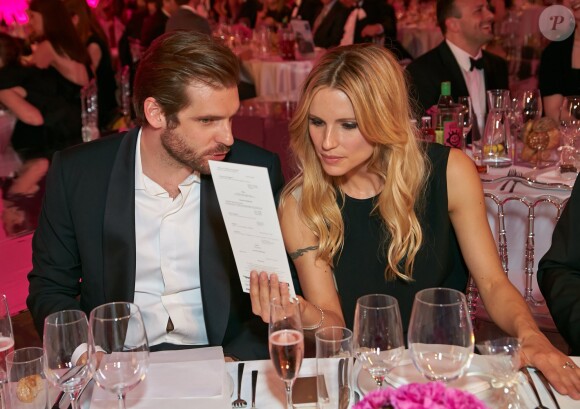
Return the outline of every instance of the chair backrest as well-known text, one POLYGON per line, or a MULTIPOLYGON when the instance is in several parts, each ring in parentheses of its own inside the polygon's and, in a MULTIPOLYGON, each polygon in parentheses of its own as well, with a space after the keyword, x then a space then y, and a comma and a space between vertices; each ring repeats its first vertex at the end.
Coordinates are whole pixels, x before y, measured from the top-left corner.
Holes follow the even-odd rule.
MULTIPOLYGON (((538 194, 534 195, 511 194, 500 194, 494 191, 485 193, 488 217, 493 234, 496 239, 501 263, 504 270, 514 285, 521 290, 523 297, 530 307, 535 318, 541 328, 549 330, 555 330, 555 326, 543 299, 538 299, 534 292, 534 275, 537 270, 537 263, 550 246, 553 229, 567 202, 568 198, 548 194, 544 191, 538 190, 538 194)), ((467 292, 468 305, 472 320, 481 315, 479 300, 476 286, 470 276, 467 292)))

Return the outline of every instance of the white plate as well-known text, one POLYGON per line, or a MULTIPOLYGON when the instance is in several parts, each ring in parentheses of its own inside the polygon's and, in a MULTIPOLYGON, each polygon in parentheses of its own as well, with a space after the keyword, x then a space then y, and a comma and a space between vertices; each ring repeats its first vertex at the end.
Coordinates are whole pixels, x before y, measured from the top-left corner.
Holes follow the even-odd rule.
MULTIPOLYGON (((490 387, 489 380, 489 376, 485 375, 485 370, 472 361, 470 367, 465 375, 459 379, 449 383, 450 387, 467 391, 471 393, 476 394, 490 387)), ((393 369, 385 379, 385 382, 395 387, 410 383, 425 383, 429 381, 416 369, 411 360, 405 358, 397 367, 393 369)), ((376 383, 366 369, 361 368, 357 381, 358 388, 363 395, 378 388, 376 383)))

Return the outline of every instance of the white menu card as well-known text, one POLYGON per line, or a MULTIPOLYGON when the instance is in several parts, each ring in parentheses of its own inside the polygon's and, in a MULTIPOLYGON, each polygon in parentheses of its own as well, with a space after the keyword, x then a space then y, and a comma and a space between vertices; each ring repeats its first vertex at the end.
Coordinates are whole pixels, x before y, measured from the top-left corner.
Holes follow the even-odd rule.
POLYGON ((212 177, 216 190, 218 199, 235 259, 242 287, 244 292, 249 292, 250 280, 250 272, 254 270, 277 274, 280 281, 288 283, 291 296, 295 296, 292 279, 277 214, 267 169, 263 167, 245 165, 216 161, 209 161, 212 177))

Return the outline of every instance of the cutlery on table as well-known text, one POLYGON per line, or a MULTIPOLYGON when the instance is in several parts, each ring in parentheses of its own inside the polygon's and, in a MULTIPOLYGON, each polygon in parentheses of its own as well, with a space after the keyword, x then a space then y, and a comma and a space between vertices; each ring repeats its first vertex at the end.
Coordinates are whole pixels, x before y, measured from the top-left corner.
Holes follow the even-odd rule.
MULTIPOLYGON (((517 175, 517 171, 514 169, 509 169, 507 175, 507 177, 512 177, 517 175)), ((508 180, 500 187, 500 191, 501 191, 505 190, 507 186, 511 181, 512 180, 508 180)))
POLYGON ((253 370, 252 373, 252 404, 251 408, 256 408, 255 400, 256 392, 257 380, 258 372, 257 370, 253 370))
POLYGON ((237 399, 232 402, 232 407, 235 408, 244 408, 247 406, 247 402, 245 400, 241 399, 241 389, 243 373, 245 364, 243 362, 238 364, 238 395, 237 399))
POLYGON ((556 407, 556 409, 560 409, 560 407, 555 395, 554 394, 552 388, 544 374, 540 371, 536 369, 536 374, 549 394, 556 407))
POLYGON ((528 367, 524 367, 519 370, 526 376, 528 383, 529 383, 536 398, 538 403, 538 406, 534 409, 548 409, 547 407, 543 405, 540 396, 534 383, 531 375, 529 371, 528 367))

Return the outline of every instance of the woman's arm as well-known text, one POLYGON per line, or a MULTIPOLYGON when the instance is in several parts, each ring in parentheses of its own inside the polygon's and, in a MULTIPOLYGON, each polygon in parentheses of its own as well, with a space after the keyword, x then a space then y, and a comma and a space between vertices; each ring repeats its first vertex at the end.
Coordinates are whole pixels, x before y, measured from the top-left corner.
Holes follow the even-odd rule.
POLYGON ((560 110, 562 106, 563 100, 564 98, 562 94, 555 94, 551 95, 542 97, 543 101, 544 115, 553 119, 559 123, 560 119, 560 110))
MULTIPOLYGON (((345 325, 337 292, 335 287, 332 269, 328 264, 316 259, 317 240, 315 236, 301 220, 298 210, 298 205, 294 197, 289 197, 279 211, 280 223, 284 241, 287 251, 291 256, 298 273, 300 283, 305 299, 301 299, 301 313, 304 326, 314 326, 320 322, 321 314, 317 306, 324 311, 324 321, 323 326, 341 326, 345 325)), ((279 286, 277 276, 271 275, 269 283, 266 273, 252 272, 251 277, 250 289, 253 311, 256 315, 260 315, 266 323, 269 318, 269 303, 270 299, 288 291, 286 285, 279 286)))
POLYGON ((25 99, 23 95, 23 89, 19 87, 16 87, 21 89, 12 88, 0 90, 0 102, 8 108, 14 115, 17 119, 29 125, 36 126, 44 125, 43 117, 38 109, 27 101, 25 99))
POLYGON ((88 53, 91 61, 91 67, 93 71, 93 73, 96 73, 97 67, 99 66, 101 58, 102 58, 102 52, 100 46, 96 43, 90 43, 87 48, 88 53))
POLYGON ((472 161, 460 151, 452 149, 449 158, 447 169, 447 180, 449 215, 460 244, 461 250, 470 272, 476 283, 486 309, 493 320, 504 331, 519 338, 522 346, 522 365, 533 365, 544 373, 559 393, 569 395, 575 399, 580 399, 580 372, 562 367, 568 358, 553 346, 538 328, 523 297, 511 283, 502 269, 497 250, 488 222, 482 186, 478 174, 472 161))
POLYGON ((69 58, 68 56, 62 56, 57 54, 50 42, 46 40, 38 44, 33 49, 33 53, 27 62, 33 64, 39 68, 45 69, 52 65, 63 76, 70 81, 80 86, 84 86, 88 84, 89 79, 86 67, 82 64, 69 58))

